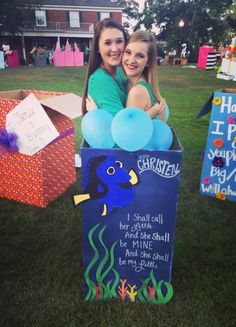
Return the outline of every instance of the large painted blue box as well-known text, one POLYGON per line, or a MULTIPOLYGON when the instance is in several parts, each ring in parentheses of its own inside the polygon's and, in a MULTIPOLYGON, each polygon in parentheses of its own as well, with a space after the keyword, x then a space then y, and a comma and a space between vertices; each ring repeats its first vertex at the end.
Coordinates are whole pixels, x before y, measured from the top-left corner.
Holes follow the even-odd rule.
POLYGON ((201 194, 215 197, 220 200, 225 200, 236 201, 236 89, 222 89, 214 92, 202 108, 197 117, 199 118, 205 114, 211 111, 211 114, 203 163, 201 176, 200 189, 201 194))
POLYGON ((99 149, 89 148, 86 142, 81 146, 83 195, 84 199, 82 209, 83 227, 84 296, 87 301, 108 299, 119 297, 124 301, 137 302, 165 303, 171 298, 173 291, 171 284, 171 276, 175 234, 176 218, 182 155, 183 149, 173 130, 174 139, 171 149, 167 151, 156 151, 142 150, 134 152, 128 152, 119 148, 107 149, 99 149))

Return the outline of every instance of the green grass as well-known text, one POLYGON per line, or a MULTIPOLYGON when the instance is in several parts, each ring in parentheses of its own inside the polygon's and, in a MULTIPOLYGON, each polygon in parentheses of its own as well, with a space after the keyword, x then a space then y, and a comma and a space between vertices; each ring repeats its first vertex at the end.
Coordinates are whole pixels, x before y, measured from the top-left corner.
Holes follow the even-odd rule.
MULTIPOLYGON (((201 327, 236 326, 235 314, 235 202, 226 201, 222 202, 199 194, 199 183, 202 163, 201 154, 205 147, 209 118, 209 114, 199 120, 195 119, 196 114, 213 91, 224 87, 232 88, 236 87, 236 83, 217 79, 214 72, 169 66, 158 68, 158 74, 162 93, 166 98, 172 113, 168 122, 176 131, 184 149, 178 210, 172 281, 175 297, 165 306, 138 304, 125 304, 115 300, 107 302, 87 303, 82 296, 82 246, 81 213, 72 207, 70 197, 78 189, 78 185, 74 185, 61 197, 44 209, 29 206, 0 198, 1 209, 0 214, 0 326, 13 326, 47 327, 51 326, 86 327, 157 327, 201 327)), ((24 88, 67 91, 82 95, 85 72, 84 68, 35 68, 23 67, 18 69, 8 69, 0 71, 0 90, 6 90, 24 88)), ((79 118, 75 123, 77 143, 76 147, 78 152, 81 139, 79 118)), ((81 174, 78 170, 78 183, 81 174)))

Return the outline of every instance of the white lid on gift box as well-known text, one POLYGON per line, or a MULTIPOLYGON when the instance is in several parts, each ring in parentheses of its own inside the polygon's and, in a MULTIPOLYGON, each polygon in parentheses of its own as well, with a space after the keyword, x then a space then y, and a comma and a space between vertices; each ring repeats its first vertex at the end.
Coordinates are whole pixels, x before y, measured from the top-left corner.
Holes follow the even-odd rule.
POLYGON ((41 104, 46 106, 66 116, 71 119, 74 119, 78 117, 82 116, 82 98, 72 93, 69 93, 64 95, 52 97, 40 100, 39 100, 41 104))
MULTIPOLYGON (((68 93, 61 95, 53 95, 48 92, 42 93, 44 92, 35 90, 32 92, 40 103, 41 104, 46 106, 72 119, 82 116, 82 97, 78 96, 73 93, 68 93)), ((29 95, 31 90, 27 90, 17 89, 19 90, 1 91, 0 94, 0 98, 12 99, 23 100, 29 95)), ((53 92, 56 93, 58 92, 53 92)))

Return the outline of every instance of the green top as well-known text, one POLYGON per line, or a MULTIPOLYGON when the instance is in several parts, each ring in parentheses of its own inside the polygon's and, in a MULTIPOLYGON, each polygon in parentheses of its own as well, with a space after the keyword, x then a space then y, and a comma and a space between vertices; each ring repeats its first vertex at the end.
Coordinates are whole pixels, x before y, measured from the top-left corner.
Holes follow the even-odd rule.
POLYGON ((142 85, 148 90, 150 97, 151 102, 151 106, 152 106, 157 102, 156 97, 149 83, 145 81, 140 81, 135 85, 142 85))
POLYGON ((111 113, 113 116, 122 109, 125 108, 127 99, 126 90, 127 84, 127 80, 124 75, 122 70, 119 68, 117 68, 116 77, 112 77, 107 71, 99 67, 89 78, 88 85, 88 95, 92 97, 96 104, 98 108, 104 109, 111 113))

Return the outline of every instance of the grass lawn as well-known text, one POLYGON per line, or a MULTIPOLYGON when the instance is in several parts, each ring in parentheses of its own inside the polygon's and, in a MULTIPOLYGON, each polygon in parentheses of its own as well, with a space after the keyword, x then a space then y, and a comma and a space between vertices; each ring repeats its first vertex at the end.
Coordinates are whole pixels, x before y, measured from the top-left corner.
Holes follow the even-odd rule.
MULTIPOLYGON (((214 327, 223 326, 228 327, 236 325, 235 310, 235 221, 236 206, 235 202, 219 201, 214 198, 200 195, 198 190, 202 163, 201 155, 206 141, 209 119, 209 114, 196 121, 195 116, 212 92, 221 88, 236 88, 235 82, 216 79, 216 73, 211 71, 166 66, 158 68, 158 73, 162 94, 166 97, 171 113, 168 123, 174 128, 184 148, 184 152, 178 210, 172 281, 175 297, 165 306, 125 303, 117 301, 89 303, 84 301, 82 295, 82 241, 81 212, 72 208, 70 196, 78 190, 78 185, 74 185, 61 197, 44 209, 31 206, 0 198, 0 326, 61 327, 88 327, 166 327, 214 327)), ((7 90, 23 88, 50 90, 67 91, 82 95, 85 72, 85 68, 56 68, 52 67, 40 68, 22 67, 18 69, 7 69, 0 71, 0 90, 7 90)), ((75 123, 76 135, 76 151, 78 151, 81 139, 79 118, 75 123)), ((81 176, 78 169, 78 183, 81 176)))

